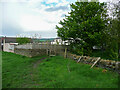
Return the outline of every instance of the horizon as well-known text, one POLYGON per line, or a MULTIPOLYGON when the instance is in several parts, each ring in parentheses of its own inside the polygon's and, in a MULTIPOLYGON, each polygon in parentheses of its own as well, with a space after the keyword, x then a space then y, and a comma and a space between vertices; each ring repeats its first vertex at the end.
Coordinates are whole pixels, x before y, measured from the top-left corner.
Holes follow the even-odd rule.
MULTIPOLYGON (((56 38, 60 38, 58 37, 40 37, 42 38, 35 38, 37 39, 49 39, 56 38)), ((4 37, 8 38, 6 37, 11 38, 17 38, 17 36, 0 36, 0 38, 4 37)), ((29 38, 34 38, 36 37, 26 37, 29 38)), ((20 37, 22 38, 21 35, 20 37)), ((24 39, 24 36, 23 37, 24 39)))

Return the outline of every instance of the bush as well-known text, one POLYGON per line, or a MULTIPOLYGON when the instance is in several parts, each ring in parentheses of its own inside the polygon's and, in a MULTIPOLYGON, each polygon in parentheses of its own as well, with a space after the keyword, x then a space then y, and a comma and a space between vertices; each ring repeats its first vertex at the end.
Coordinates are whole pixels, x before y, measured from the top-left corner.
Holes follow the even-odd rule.
POLYGON ((20 37, 16 39, 17 43, 22 44, 30 43, 30 39, 26 37, 20 37))

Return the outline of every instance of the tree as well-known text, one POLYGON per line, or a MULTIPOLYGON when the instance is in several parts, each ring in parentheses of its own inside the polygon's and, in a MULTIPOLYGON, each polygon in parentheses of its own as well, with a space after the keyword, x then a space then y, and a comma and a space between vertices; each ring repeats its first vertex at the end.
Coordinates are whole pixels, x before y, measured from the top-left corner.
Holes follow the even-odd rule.
POLYGON ((101 43, 103 29, 106 27, 107 23, 107 18, 105 17, 109 16, 105 13, 107 13, 107 4, 105 3, 95 2, 91 2, 85 1, 87 2, 75 2, 75 4, 72 3, 70 6, 71 6, 71 11, 67 17, 66 15, 64 20, 63 18, 63 21, 61 21, 58 23, 62 26, 60 27, 56 26, 57 32, 59 37, 60 37, 64 40, 72 39, 71 42, 71 47, 74 48, 76 49, 74 50, 82 50, 84 53, 84 55, 88 55, 92 53, 92 50, 93 46, 98 45, 101 43))
POLYGON ((111 19, 110 23, 106 28, 105 37, 106 37, 104 41, 105 41, 106 46, 105 49, 106 47, 106 52, 109 58, 112 59, 117 60, 118 58, 118 34, 116 24, 117 26, 117 20, 115 19, 111 19))
POLYGON ((114 18, 113 19, 114 22, 113 23, 114 30, 112 31, 116 31, 117 35, 116 33, 117 40, 116 41, 118 45, 118 49, 117 50, 118 54, 118 58, 120 58, 120 0, 118 0, 118 1, 114 3, 112 1, 111 5, 112 3, 114 7, 113 6, 113 10, 112 13, 114 18))
POLYGON ((117 29, 117 31, 118 35, 117 33, 118 39, 118 49, 119 59, 120 57, 120 1, 117 1, 119 2, 115 5, 116 9, 115 11, 117 12, 115 12, 117 19, 117 25, 116 23, 117 29))
POLYGON ((118 59, 118 55, 120 47, 120 24, 119 26, 120 22, 120 2, 115 3, 117 2, 111 2, 107 4, 109 5, 108 8, 108 9, 110 13, 111 18, 110 16, 109 19, 109 23, 105 29, 102 35, 103 35, 103 41, 102 39, 103 43, 103 44, 107 57, 109 57, 109 59, 119 60, 118 59))
POLYGON ((26 37, 19 37, 15 40, 20 44, 23 44, 30 43, 30 39, 26 37))

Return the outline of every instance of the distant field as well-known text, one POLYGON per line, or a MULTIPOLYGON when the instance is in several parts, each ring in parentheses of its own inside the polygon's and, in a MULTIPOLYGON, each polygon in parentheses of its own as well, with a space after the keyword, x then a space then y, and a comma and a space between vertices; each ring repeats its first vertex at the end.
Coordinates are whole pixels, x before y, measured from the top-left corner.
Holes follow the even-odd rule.
POLYGON ((2 64, 3 62, 2 69, 2 84, 3 88, 117 88, 118 86, 118 74, 116 73, 111 72, 98 68, 96 68, 90 69, 90 65, 82 64, 80 63, 76 63, 75 61, 68 59, 64 59, 64 58, 59 56, 51 57, 46 56, 30 58, 24 56, 18 55, 12 53, 2 52, 2 64), (68 69, 69 67, 69 71, 68 69))

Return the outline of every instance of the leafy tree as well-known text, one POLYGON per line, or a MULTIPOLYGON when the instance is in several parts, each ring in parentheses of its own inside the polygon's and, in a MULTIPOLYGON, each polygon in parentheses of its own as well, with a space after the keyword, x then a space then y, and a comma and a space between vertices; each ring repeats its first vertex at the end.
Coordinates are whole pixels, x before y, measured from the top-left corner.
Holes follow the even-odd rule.
POLYGON ((30 43, 30 39, 26 37, 19 37, 15 40, 20 44, 23 44, 30 43))
POLYGON ((116 12, 115 12, 117 19, 116 17, 117 21, 117 24, 114 25, 117 26, 117 30, 118 42, 118 49, 119 59, 120 57, 120 0, 119 1, 115 6, 116 8, 116 12))
POLYGON ((109 26, 107 26, 105 34, 106 39, 105 37, 106 40, 104 40, 106 45, 106 52, 109 58, 112 59, 117 60, 118 58, 118 34, 116 24, 117 24, 117 20, 116 19, 112 19, 114 20, 111 20, 109 26))
MULTIPOLYGON (((112 23, 113 23, 111 29, 112 27, 112 32, 115 34, 111 36, 114 37, 115 37, 117 38, 112 40, 116 40, 117 46, 117 53, 119 58, 120 58, 120 0, 118 0, 118 1, 114 3, 112 1, 111 3, 114 7, 112 9, 113 20, 112 23)), ((113 43, 114 45, 116 44, 114 43, 113 43)), ((120 60, 120 59, 119 59, 119 60, 120 60)))
POLYGON ((111 2, 107 5, 109 5, 109 8, 108 8, 111 13, 111 17, 112 15, 111 19, 109 16, 109 23, 105 29, 104 30, 103 35, 102 33, 103 38, 102 41, 103 41, 102 45, 103 43, 102 47, 103 46, 106 52, 106 55, 111 59, 118 60, 118 55, 120 47, 120 24, 119 26, 120 22, 120 2, 115 3, 111 2))
POLYGON ((93 46, 101 44, 100 43, 102 38, 102 34, 103 30, 107 24, 107 18, 105 17, 109 16, 105 13, 107 13, 107 4, 105 3, 95 2, 91 2, 85 1, 87 2, 75 2, 75 4, 72 3, 70 6, 71 6, 71 11, 68 16, 65 16, 65 19, 64 19, 58 23, 62 26, 60 27, 56 26, 57 32, 59 37, 60 37, 64 40, 73 39, 69 42, 71 42, 71 46, 76 52, 76 50, 80 50, 84 52, 84 55, 88 55, 92 53, 92 50, 93 46))

